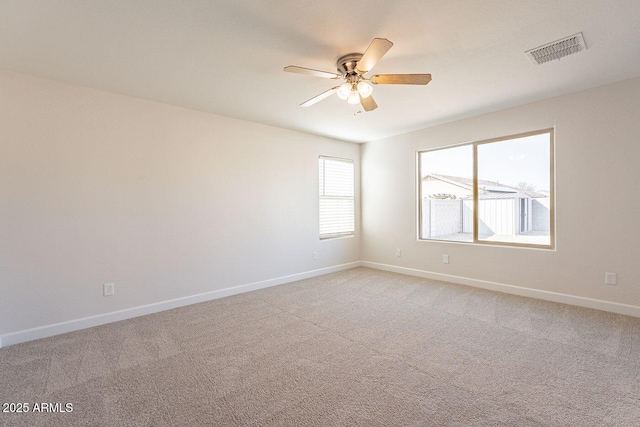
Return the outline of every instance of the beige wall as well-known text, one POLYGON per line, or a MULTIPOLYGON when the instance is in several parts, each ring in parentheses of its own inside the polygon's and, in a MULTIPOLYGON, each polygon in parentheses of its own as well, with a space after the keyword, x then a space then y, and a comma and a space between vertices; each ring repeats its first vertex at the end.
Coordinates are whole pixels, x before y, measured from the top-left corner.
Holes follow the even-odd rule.
POLYGON ((361 149, 362 175, 362 259, 369 262, 533 289, 640 306, 640 228, 638 224, 640 209, 640 78, 626 81, 465 120, 458 121, 363 145, 361 149), (557 251, 416 241, 416 151, 537 130, 555 126, 557 251), (604 272, 617 272, 618 286, 604 286, 604 272), (443 253, 450 255, 450 265, 442 264, 443 253), (395 257, 396 248, 402 249, 402 258, 395 257))
POLYGON ((427 129, 384 140, 357 145, 21 75, 0 70, 0 338, 26 330, 273 279, 359 261, 509 285, 640 306, 640 244, 638 183, 640 179, 640 78, 427 129), (550 127, 556 130, 557 249, 552 251, 416 241, 416 151, 550 127), (357 169, 356 238, 318 241, 317 155, 353 158, 357 169), (618 272, 618 286, 604 286, 604 271, 618 272), (115 282, 116 296, 102 298, 102 283, 115 282), (450 254, 450 265, 442 264, 442 254, 450 254), (311 252, 318 252, 320 259, 313 261, 311 252), (399 259, 394 250, 403 249, 399 259))
POLYGON ((318 235, 317 159, 319 155, 353 158, 359 178, 359 145, 59 83, 0 70, 0 335, 28 329, 314 270, 360 260, 359 200, 357 200, 357 237, 319 242, 318 235), (102 297, 102 283, 115 282, 116 294, 112 297, 102 297), (318 252, 318 260, 313 260, 312 251, 318 252))

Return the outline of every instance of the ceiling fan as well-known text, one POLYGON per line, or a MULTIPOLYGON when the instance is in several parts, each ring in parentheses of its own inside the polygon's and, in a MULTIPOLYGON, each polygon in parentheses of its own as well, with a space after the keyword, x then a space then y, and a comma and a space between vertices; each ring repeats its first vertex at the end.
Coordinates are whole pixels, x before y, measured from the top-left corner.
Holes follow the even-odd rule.
POLYGON ((337 61, 337 73, 316 70, 292 65, 285 67, 284 71, 291 72, 336 80, 344 80, 343 84, 334 87, 300 104, 303 107, 308 107, 336 93, 340 99, 345 100, 350 104, 361 104, 366 112, 375 110, 378 106, 371 95, 373 89, 371 84, 396 84, 425 85, 431 81, 431 74, 377 74, 367 78, 363 75, 369 72, 388 50, 392 47, 393 43, 384 38, 374 38, 364 54, 353 53, 342 56, 337 61))

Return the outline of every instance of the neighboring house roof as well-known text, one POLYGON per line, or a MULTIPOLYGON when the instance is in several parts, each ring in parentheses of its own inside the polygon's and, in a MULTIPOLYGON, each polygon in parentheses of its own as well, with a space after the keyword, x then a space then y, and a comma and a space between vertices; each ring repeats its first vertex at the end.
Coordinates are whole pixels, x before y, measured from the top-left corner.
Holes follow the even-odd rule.
MULTIPOLYGON (((487 200, 506 199, 523 198, 530 197, 526 192, 508 193, 503 192, 501 193, 492 193, 480 194, 479 197, 480 200, 487 200)), ((467 196, 463 197, 463 199, 472 199, 472 194, 467 196)))
MULTIPOLYGON (((499 183, 499 182, 483 180, 478 180, 478 184, 481 195, 495 195, 497 192, 502 194, 506 197, 490 197, 493 198, 508 198, 513 197, 518 194, 525 195, 534 198, 545 198, 550 196, 542 192, 530 191, 524 191, 517 188, 499 183)), ((473 179, 446 175, 435 174, 431 174, 424 177, 423 181, 429 178, 435 179, 452 184, 465 189, 472 193, 473 189, 473 179)), ((484 198, 491 198, 489 197, 481 197, 484 198)))

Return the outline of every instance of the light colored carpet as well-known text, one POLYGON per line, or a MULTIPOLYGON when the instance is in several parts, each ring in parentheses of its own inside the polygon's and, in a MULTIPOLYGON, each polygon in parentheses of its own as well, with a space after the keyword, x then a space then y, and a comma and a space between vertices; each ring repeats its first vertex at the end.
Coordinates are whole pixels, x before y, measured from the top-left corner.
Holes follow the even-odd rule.
POLYGON ((0 414, 1 425, 165 426, 238 425, 283 426, 640 426, 640 319, 363 268, 359 268, 0 349, 0 402, 44 402, 73 404, 73 413, 0 414))

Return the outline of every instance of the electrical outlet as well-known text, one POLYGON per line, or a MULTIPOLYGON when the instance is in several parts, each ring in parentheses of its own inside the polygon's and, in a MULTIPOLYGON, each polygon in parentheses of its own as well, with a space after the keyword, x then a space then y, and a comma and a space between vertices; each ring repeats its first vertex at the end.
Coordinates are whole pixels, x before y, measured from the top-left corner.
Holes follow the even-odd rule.
POLYGON ((616 273, 612 273, 608 272, 606 273, 605 274, 605 284, 610 285, 616 285, 617 281, 617 277, 616 273))
POLYGON ((103 286, 103 296, 110 296, 114 295, 115 291, 115 284, 113 283, 105 283, 103 286))
POLYGON ((317 260, 318 258, 318 253, 314 251, 312 253, 313 260, 317 260))
POLYGON ((397 257, 401 257, 401 249, 396 249, 396 255, 397 257))
POLYGON ((447 254, 443 255, 443 264, 449 264, 449 255, 445 255, 447 254))

